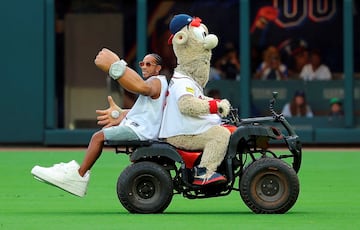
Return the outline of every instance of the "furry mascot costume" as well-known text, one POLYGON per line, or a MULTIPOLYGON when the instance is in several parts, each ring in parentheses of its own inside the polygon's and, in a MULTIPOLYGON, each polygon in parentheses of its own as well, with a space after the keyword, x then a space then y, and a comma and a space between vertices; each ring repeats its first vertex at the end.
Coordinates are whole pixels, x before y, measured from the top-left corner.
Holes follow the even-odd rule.
POLYGON ((217 46, 218 42, 218 38, 213 34, 209 34, 206 26, 202 24, 200 18, 194 18, 185 14, 174 15, 174 17, 170 23, 170 30, 172 34, 169 40, 169 44, 173 44, 173 48, 178 64, 169 85, 167 100, 160 132, 160 138, 164 138, 167 142, 178 148, 190 150, 203 150, 203 153, 200 164, 194 168, 194 185, 205 185, 216 182, 218 183, 225 182, 227 178, 216 172, 217 168, 223 160, 226 152, 230 136, 230 132, 224 127, 220 125, 221 120, 219 116, 225 116, 229 113, 230 105, 226 99, 220 101, 204 96, 203 89, 208 81, 210 68, 211 50, 217 46))

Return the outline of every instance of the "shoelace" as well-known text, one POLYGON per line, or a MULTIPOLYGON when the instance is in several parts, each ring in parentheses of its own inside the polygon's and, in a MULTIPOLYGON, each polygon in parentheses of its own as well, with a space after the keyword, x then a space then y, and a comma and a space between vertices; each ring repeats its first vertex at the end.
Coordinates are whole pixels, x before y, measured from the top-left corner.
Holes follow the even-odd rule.
POLYGON ((55 164, 51 167, 56 168, 61 168, 66 164, 63 162, 59 162, 61 163, 55 164))
POLYGON ((54 163, 53 168, 56 169, 68 169, 72 167, 68 164, 70 163, 59 162, 61 163, 55 164, 54 163))

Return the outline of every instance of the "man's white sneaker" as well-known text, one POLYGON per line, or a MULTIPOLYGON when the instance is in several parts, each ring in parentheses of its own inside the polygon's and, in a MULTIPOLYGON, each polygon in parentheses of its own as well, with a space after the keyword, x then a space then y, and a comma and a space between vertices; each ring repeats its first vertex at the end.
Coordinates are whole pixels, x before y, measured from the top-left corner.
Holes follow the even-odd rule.
POLYGON ((79 175, 78 170, 80 166, 77 162, 73 160, 67 163, 62 163, 56 164, 51 167, 47 167, 35 166, 31 171, 32 174, 37 180, 51 184, 77 196, 84 197, 87 191, 87 187, 89 182, 90 177, 90 173, 89 171, 82 177, 79 175))

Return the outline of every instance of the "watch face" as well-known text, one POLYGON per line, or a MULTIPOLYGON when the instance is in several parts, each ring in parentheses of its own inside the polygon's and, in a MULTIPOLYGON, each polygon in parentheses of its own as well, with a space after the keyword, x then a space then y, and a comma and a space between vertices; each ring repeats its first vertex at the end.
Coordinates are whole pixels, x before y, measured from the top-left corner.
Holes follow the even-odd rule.
POLYGON ((122 61, 118 61, 118 62, 113 63, 110 68, 109 74, 116 80, 115 78, 118 78, 123 75, 126 68, 126 62, 122 61))
POLYGON ((120 76, 122 72, 123 68, 121 68, 120 64, 116 64, 116 66, 115 64, 111 70, 111 73, 115 76, 120 76))

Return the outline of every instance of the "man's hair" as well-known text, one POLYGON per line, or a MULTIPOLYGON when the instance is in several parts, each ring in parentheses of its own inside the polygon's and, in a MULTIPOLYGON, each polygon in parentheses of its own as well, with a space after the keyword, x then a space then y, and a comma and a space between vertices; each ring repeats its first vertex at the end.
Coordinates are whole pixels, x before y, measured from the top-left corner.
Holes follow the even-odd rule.
POLYGON ((156 64, 158 65, 162 65, 162 60, 161 56, 155 53, 150 53, 152 54, 148 54, 155 58, 156 64))

